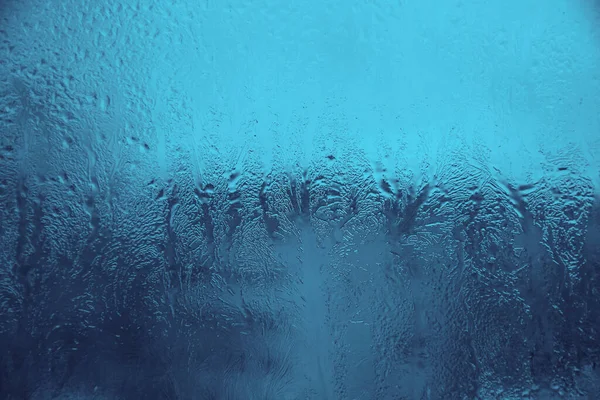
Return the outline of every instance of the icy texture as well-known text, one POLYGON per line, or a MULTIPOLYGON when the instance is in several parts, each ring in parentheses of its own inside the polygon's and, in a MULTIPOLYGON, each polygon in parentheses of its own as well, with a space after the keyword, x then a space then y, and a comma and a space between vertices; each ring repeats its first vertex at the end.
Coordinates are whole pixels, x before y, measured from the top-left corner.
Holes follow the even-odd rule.
POLYGON ((73 399, 392 400, 477 399, 597 399, 600 392, 600 62, 600 12, 594 0, 420 1, 234 1, 4 0, 0 12, 0 399, 73 399))

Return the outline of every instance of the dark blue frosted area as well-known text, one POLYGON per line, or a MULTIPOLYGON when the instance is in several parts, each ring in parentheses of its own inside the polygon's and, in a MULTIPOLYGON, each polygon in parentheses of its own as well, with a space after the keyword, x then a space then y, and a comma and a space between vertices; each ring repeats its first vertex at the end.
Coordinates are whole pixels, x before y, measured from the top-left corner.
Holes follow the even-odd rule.
POLYGON ((600 399, 600 4, 594 0, 394 0, 255 0, 0 0, 0 400, 82 399, 327 400, 600 399))

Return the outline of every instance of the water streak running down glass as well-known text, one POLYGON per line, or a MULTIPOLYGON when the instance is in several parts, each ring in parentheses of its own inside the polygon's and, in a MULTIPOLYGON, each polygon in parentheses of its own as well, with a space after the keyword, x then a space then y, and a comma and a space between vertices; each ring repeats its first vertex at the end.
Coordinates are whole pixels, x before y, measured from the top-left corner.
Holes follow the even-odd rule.
POLYGON ((599 399, 600 387, 600 2, 593 0, 393 0, 256 0, 5 0, 0 2, 0 400, 95 399, 336 400, 599 399))

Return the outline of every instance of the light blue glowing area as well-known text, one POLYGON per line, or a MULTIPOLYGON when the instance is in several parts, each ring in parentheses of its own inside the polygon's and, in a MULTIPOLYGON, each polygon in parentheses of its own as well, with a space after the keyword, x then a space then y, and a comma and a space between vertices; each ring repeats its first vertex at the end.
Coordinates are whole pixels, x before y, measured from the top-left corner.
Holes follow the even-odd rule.
POLYGON ((596 0, 470 0, 178 1, 7 0, 0 3, 0 399, 63 399, 384 400, 596 398, 600 383, 600 6, 596 0))
MULTIPOLYGON (((305 165, 330 153, 351 153, 371 164, 379 161, 388 170, 418 169, 423 162, 430 166, 429 179, 453 156, 478 157, 495 174, 519 181, 540 179, 563 153, 586 160, 585 174, 598 181, 597 139, 598 125, 598 29, 595 9, 590 5, 557 1, 555 5, 541 8, 533 2, 505 2, 469 4, 454 1, 441 6, 436 2, 396 2, 386 5, 371 3, 352 5, 346 2, 285 5, 280 4, 208 6, 187 19, 180 13, 178 40, 168 33, 153 40, 146 67, 156 101, 151 111, 169 141, 206 152, 205 147, 250 152, 269 170, 274 163, 305 165), (173 107, 188 118, 174 125, 173 107), (218 110, 219 117, 212 116, 208 109, 218 110)), ((161 21, 164 31, 173 21, 161 21)))

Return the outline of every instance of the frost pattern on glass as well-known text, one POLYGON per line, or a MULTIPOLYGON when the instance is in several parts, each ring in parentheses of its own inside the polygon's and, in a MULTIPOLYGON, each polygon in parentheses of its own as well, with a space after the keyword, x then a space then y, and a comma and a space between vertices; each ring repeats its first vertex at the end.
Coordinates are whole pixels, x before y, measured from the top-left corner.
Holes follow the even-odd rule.
POLYGON ((485 2, 401 1, 397 2, 153 1, 3 1, 0 11, 0 399, 328 399, 595 399, 600 390, 600 89, 600 12, 595 2, 557 0, 548 8, 531 1, 485 2))

